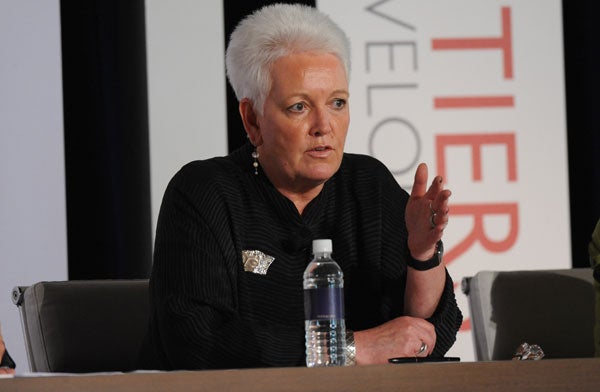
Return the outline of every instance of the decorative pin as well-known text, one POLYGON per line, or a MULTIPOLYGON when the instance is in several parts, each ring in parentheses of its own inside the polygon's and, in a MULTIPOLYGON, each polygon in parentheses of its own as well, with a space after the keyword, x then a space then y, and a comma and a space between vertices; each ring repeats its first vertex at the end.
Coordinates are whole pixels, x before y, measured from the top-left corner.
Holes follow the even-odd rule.
POLYGON ((258 250, 243 250, 242 255, 244 270, 248 272, 251 272, 262 275, 266 275, 268 269, 275 258, 262 252, 258 250))

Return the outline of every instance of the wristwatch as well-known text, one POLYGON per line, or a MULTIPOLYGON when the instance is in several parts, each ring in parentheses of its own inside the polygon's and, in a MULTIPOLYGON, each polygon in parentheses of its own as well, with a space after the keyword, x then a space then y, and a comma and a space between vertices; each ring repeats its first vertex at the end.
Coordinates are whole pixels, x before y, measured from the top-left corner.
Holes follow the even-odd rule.
POLYGON ((345 361, 345 366, 352 366, 356 365, 356 348, 354 338, 354 332, 351 330, 346 330, 346 338, 345 361))
POLYGON ((443 252, 444 252, 442 239, 436 243, 436 249, 433 255, 429 260, 423 261, 414 260, 411 256, 407 262, 408 266, 409 266, 419 271, 426 271, 433 268, 437 267, 442 262, 443 252))

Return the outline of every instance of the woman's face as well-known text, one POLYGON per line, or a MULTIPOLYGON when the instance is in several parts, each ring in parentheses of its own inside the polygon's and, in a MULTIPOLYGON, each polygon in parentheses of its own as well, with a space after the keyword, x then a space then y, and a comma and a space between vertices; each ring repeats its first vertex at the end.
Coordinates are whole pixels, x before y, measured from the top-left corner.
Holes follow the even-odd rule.
POLYGON ((338 58, 330 54, 299 53, 280 58, 273 64, 271 72, 272 86, 264 104, 263 115, 257 115, 257 129, 258 138, 252 140, 258 148, 260 165, 267 174, 272 183, 280 190, 295 192, 302 192, 323 184, 327 180, 337 171, 341 163, 345 140, 349 124, 348 83, 345 71, 338 58))

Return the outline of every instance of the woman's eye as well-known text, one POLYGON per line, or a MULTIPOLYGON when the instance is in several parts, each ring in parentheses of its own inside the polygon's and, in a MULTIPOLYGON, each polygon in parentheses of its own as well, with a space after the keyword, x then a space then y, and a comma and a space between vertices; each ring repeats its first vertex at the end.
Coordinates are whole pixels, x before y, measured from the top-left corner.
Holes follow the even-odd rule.
POLYGON ((333 106, 336 108, 340 109, 344 107, 346 104, 346 100, 342 99, 335 99, 333 102, 333 106))
POLYGON ((302 103, 297 103, 289 107, 289 110, 296 112, 300 112, 304 110, 305 109, 305 105, 302 103))

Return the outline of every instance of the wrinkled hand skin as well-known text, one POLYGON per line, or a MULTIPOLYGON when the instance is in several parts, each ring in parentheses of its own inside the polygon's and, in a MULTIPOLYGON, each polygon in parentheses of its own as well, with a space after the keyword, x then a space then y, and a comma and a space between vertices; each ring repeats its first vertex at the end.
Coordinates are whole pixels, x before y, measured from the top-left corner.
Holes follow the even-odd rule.
POLYGON ((451 194, 450 190, 444 188, 442 176, 436 176, 427 190, 428 169, 426 164, 421 163, 416 170, 414 182, 411 194, 406 207, 406 224, 408 232, 408 245, 412 255, 417 260, 427 260, 433 256, 437 241, 441 239, 444 231, 448 223, 449 215, 449 209, 448 205, 451 194), (435 212, 434 227, 431 226, 431 217, 433 212, 435 212))

